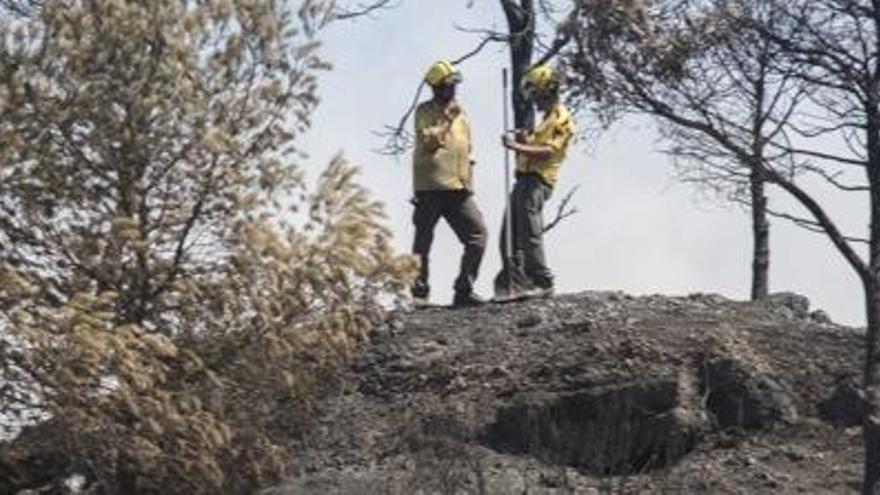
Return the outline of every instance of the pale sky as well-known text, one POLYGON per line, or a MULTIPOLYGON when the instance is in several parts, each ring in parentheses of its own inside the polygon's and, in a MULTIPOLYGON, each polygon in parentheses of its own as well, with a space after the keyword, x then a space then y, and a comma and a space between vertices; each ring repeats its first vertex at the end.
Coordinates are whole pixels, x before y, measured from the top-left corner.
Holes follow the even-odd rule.
MULTIPOLYGON (((636 295, 645 294, 683 295, 711 291, 736 300, 749 298, 751 237, 749 214, 738 207, 702 201, 692 187, 674 181, 670 158, 657 152, 656 134, 650 121, 628 122, 607 132, 589 147, 583 138, 573 147, 563 168, 560 183, 544 213, 549 220, 559 201, 573 185, 581 185, 573 201, 580 212, 544 236, 548 262, 555 274, 557 292, 566 293, 587 290, 619 290, 636 295)), ((480 37, 455 30, 453 26, 504 28, 503 16, 496 1, 480 1, 468 10, 465 0, 404 0, 399 7, 368 19, 334 24, 323 33, 323 54, 335 68, 320 77, 321 103, 314 116, 314 127, 299 143, 311 157, 304 162, 311 178, 339 151, 362 168, 361 181, 384 203, 399 250, 410 251, 413 234, 411 196, 411 155, 396 159, 375 153, 384 141, 373 133, 401 118, 429 64, 440 58, 455 58, 473 49, 480 37)), ((470 116, 474 135, 476 200, 484 215, 491 235, 476 288, 481 295, 491 296, 492 280, 501 263, 497 245, 504 204, 501 69, 509 62, 505 45, 492 45, 460 66, 464 79, 457 97, 470 116)), ((808 296, 814 309, 825 309, 836 322, 862 326, 865 300, 854 272, 826 238, 775 219, 771 221, 771 292, 792 291, 808 296)), ((432 301, 450 303, 462 247, 442 220, 435 232, 431 269, 432 301)), ((851 234, 863 235, 868 221, 865 198, 821 197, 834 203, 831 212, 851 234)), ((771 193, 771 206, 781 209, 790 203, 782 193, 771 193)), ((587 116, 580 115, 579 126, 588 127, 587 116)))

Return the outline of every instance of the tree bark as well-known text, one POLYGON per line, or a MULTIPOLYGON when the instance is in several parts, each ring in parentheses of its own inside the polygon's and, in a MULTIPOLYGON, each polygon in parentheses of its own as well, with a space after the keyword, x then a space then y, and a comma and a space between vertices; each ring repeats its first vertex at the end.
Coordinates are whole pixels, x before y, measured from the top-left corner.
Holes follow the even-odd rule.
POLYGON ((880 103, 876 101, 867 101, 867 134, 866 138, 868 155, 867 172, 870 189, 870 259, 867 273, 861 274, 866 297, 866 352, 863 382, 865 397, 866 413, 864 421, 863 436, 865 447, 863 494, 870 495, 880 495, 880 342, 878 338, 880 334, 880 103))
POLYGON ((751 287, 751 301, 757 301, 766 298, 769 291, 769 266, 770 262, 769 233, 769 223, 767 217, 767 198, 765 194, 765 183, 756 167, 752 167, 750 176, 753 243, 752 276, 751 287))
POLYGON ((880 353, 878 346, 878 335, 880 331, 880 288, 876 279, 865 282, 866 309, 867 319, 866 354, 864 382, 866 413, 864 421, 863 436, 865 451, 863 489, 863 495, 880 495, 880 367, 878 367, 878 357, 880 353))
POLYGON ((514 124, 517 129, 533 129, 535 124, 535 114, 531 99, 522 91, 522 80, 527 70, 530 66, 533 53, 533 49, 530 41, 526 43, 512 43, 511 48, 512 80, 513 86, 512 99, 514 120, 514 124))
POLYGON ((510 40, 511 71, 512 77, 512 103, 515 129, 533 129, 535 122, 535 115, 531 99, 522 90, 522 81, 526 71, 530 68, 534 51, 534 43, 535 9, 533 0, 522 0, 517 4, 509 0, 500 0, 508 23, 508 31, 511 35, 510 40))

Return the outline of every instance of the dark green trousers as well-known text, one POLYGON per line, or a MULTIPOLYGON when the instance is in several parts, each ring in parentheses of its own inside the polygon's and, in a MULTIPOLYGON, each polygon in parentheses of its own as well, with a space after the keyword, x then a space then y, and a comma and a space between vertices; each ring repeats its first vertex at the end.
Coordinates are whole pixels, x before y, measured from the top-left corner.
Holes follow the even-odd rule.
POLYGON ((507 223, 503 220, 500 241, 500 248, 502 260, 502 268, 494 281, 496 293, 503 293, 509 289, 518 290, 534 287, 548 288, 553 286, 553 275, 546 263, 543 241, 544 222, 543 213, 544 206, 554 190, 535 174, 524 174, 517 177, 511 195, 512 253, 507 253, 506 241, 507 223))
POLYGON ((419 275, 412 289, 413 296, 426 298, 430 290, 429 279, 429 255, 434 236, 434 230, 440 218, 444 218, 465 248, 461 257, 459 273, 455 281, 455 292, 470 293, 478 273, 487 242, 487 231, 482 214, 469 191, 422 191, 416 193, 413 220, 415 227, 415 235, 412 252, 419 257, 421 261, 419 275))

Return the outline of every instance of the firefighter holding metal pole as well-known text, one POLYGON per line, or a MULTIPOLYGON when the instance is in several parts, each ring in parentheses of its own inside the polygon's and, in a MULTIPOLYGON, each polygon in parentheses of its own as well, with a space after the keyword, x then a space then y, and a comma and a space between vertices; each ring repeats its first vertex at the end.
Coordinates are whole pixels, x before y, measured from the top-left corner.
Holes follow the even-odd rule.
POLYGON ((505 131, 502 137, 502 143, 505 148, 516 153, 516 180, 509 197, 508 210, 502 230, 502 239, 510 238, 509 243, 502 240, 501 247, 504 265, 495 280, 495 295, 497 300, 508 300, 526 297, 545 297, 554 293, 554 277, 546 262, 543 243, 544 222, 543 209, 558 182, 559 172, 575 132, 572 116, 560 100, 560 78, 554 69, 546 65, 540 65, 531 69, 525 74, 523 88, 532 99, 538 111, 543 113, 542 121, 532 130, 505 131))

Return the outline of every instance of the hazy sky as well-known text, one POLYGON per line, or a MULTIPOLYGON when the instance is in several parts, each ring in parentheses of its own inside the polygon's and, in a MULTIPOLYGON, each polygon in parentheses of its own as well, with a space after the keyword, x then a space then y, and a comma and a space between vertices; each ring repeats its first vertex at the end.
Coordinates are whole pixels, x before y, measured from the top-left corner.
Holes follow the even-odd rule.
MULTIPOLYGON (((739 208, 702 200, 690 186, 675 182, 669 158, 657 152, 656 134, 649 120, 627 123, 609 131, 589 146, 582 138, 571 151, 563 167, 560 184, 545 211, 548 219, 571 186, 581 185, 574 199, 579 212, 545 236, 548 261, 556 275, 557 292, 592 290, 620 290, 634 294, 683 295, 696 292, 714 292, 736 300, 749 298, 751 247, 749 215, 739 208)), ((453 26, 504 28, 503 16, 496 1, 481 1, 468 10, 465 0, 404 0, 397 9, 381 13, 374 18, 336 24, 324 32, 323 54, 335 67, 321 77, 321 102, 311 132, 299 143, 310 156, 306 164, 312 178, 338 151, 362 167, 362 182, 384 203, 399 249, 409 251, 412 242, 411 155, 395 159, 375 153, 383 141, 373 133, 398 120, 408 106, 426 68, 438 58, 454 58, 470 51, 479 40, 478 36, 457 31, 453 26)), ((491 281, 499 267, 498 236, 504 207, 501 70, 509 61, 504 45, 493 45, 460 66, 465 78, 458 95, 472 122, 476 160, 476 200, 485 215, 490 232, 489 245, 476 288, 481 294, 491 297, 491 281)), ((799 229, 782 220, 771 220, 771 291, 793 291, 809 296, 814 309, 825 309, 835 321, 858 325, 864 324, 862 291, 853 271, 824 236, 799 229)), ((432 300, 449 303, 462 249, 449 228, 443 222, 437 228, 432 255, 432 300)), ((850 234, 863 234, 868 220, 864 198, 823 197, 835 207, 830 211, 850 234)), ((771 206, 781 209, 790 203, 782 193, 771 193, 771 206)), ((581 127, 587 127, 586 116, 579 116, 581 127)))

